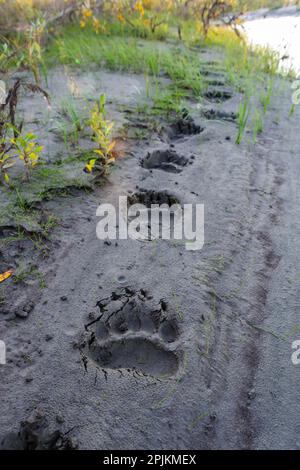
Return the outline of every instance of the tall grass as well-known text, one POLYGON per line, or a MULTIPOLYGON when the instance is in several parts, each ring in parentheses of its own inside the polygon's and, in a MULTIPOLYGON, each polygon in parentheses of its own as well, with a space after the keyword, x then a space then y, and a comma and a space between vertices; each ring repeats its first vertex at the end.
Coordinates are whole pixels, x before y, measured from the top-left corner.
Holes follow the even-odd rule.
POLYGON ((200 60, 198 54, 184 49, 177 50, 171 47, 167 48, 161 47, 160 43, 154 42, 144 42, 135 38, 113 37, 103 35, 99 36, 87 28, 83 30, 74 25, 65 28, 59 37, 49 45, 46 55, 48 65, 54 65, 58 62, 65 64, 73 64, 84 68, 93 63, 104 66, 112 70, 129 71, 137 73, 142 73, 153 76, 164 74, 174 82, 178 88, 191 90, 196 96, 200 96, 204 86, 204 82, 200 73, 200 60))
POLYGON ((267 48, 261 47, 253 47, 249 45, 243 37, 239 38, 234 32, 227 28, 211 28, 205 43, 210 46, 222 46, 225 51, 225 65, 230 82, 239 90, 248 94, 252 94, 253 90, 253 86, 259 80, 266 75, 273 76, 279 71, 279 65, 280 59, 279 55, 267 48))
POLYGON ((236 144, 240 145, 242 141, 246 128, 250 113, 250 107, 248 98, 245 98, 243 102, 241 102, 239 107, 237 120, 238 124, 238 132, 236 140, 236 144))
POLYGON ((129 70, 133 72, 150 71, 157 73, 160 68, 160 52, 153 47, 146 44, 144 47, 140 46, 135 38, 114 37, 102 36, 96 35, 92 29, 87 28, 83 30, 76 25, 72 25, 64 28, 59 37, 50 43, 46 52, 47 61, 49 65, 55 65, 58 63, 79 65, 84 68, 89 64, 94 63, 100 65, 102 64, 113 70, 129 70))
POLYGON ((257 110, 256 110, 254 115, 253 122, 253 142, 256 143, 258 135, 260 135, 263 131, 264 124, 263 123, 263 119, 260 112, 257 110))
POLYGON ((262 103, 264 113, 266 114, 271 102, 271 100, 274 84, 274 80, 269 78, 268 80, 266 89, 262 91, 261 96, 261 105, 262 103))

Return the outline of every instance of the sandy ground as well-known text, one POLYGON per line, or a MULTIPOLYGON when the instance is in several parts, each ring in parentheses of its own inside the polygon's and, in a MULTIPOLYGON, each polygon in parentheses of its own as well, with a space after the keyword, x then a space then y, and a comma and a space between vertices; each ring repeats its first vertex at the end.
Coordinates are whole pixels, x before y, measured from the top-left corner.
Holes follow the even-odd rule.
MULTIPOLYGON (((216 102, 217 92, 200 104, 191 100, 189 104, 193 125, 173 127, 167 122, 148 139, 131 141, 130 154, 118 162, 106 185, 90 194, 80 193, 71 197, 53 199, 45 206, 61 217, 62 223, 54 230, 50 255, 46 260, 39 260, 39 269, 44 275, 47 287, 41 290, 37 280, 25 280, 19 285, 7 280, 8 306, 2 305, 0 338, 6 340, 8 364, 1 366, 0 432, 3 448, 34 446, 91 449, 299 449, 300 404, 298 397, 300 369, 291 362, 291 343, 300 336, 299 327, 299 190, 300 172, 298 123, 300 114, 299 107, 291 119, 287 118, 291 103, 290 85, 282 83, 272 102, 263 133, 254 146, 249 133, 240 147, 235 145, 237 126, 234 117, 240 97, 224 85, 226 101, 216 102), (183 245, 169 241, 140 242, 122 239, 108 244, 96 238, 96 209, 100 203, 116 201, 119 195, 129 195, 139 201, 176 200, 180 203, 203 203, 205 207, 205 243, 202 251, 190 252, 183 245), (155 152, 155 169, 142 162, 151 152, 155 152), (169 171, 171 163, 177 171, 169 171)), ((135 106, 145 92, 144 78, 97 71, 98 77, 112 102, 109 110, 123 122, 129 115, 117 105, 135 106), (119 86, 108 86, 114 80, 119 86)), ((27 257, 15 247, 15 252, 1 253, 2 261, 7 256, 27 257)), ((99 82, 92 73, 87 85, 99 82)))

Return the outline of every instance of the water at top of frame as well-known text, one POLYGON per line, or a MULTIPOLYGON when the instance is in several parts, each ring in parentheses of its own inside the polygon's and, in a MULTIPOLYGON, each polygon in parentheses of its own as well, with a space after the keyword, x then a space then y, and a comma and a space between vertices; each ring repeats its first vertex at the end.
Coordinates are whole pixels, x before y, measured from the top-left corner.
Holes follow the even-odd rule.
POLYGON ((293 15, 288 15, 288 9, 286 9, 286 16, 283 15, 285 11, 281 8, 281 14, 271 13, 266 17, 255 16, 250 20, 245 22, 243 25, 245 32, 251 44, 263 46, 267 46, 280 53, 281 57, 286 56, 290 56, 282 61, 282 67, 289 69, 291 66, 300 73, 300 11, 295 11, 293 15))

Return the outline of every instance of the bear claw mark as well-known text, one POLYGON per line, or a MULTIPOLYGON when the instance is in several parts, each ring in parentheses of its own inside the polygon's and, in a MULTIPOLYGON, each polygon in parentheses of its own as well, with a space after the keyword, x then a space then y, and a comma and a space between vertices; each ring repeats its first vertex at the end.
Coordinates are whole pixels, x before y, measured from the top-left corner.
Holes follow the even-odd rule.
POLYGON ((89 337, 86 346, 88 350, 88 356, 103 370, 111 369, 118 370, 128 370, 139 374, 152 376, 157 378, 170 377, 177 373, 179 366, 179 357, 177 351, 179 332, 175 318, 170 318, 167 312, 167 305, 165 301, 155 305, 150 296, 142 290, 136 293, 126 288, 121 290, 119 294, 113 293, 111 297, 98 302, 101 314, 98 319, 86 327, 89 337))

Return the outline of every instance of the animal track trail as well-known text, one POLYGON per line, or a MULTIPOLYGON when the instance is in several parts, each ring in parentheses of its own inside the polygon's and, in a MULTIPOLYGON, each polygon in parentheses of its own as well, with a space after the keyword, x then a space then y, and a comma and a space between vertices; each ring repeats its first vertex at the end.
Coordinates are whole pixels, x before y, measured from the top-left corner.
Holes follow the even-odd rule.
POLYGON ((167 190, 157 191, 153 190, 141 189, 140 191, 132 194, 128 197, 128 201, 130 205, 135 204, 144 204, 147 208, 151 208, 151 204, 156 204, 160 205, 162 204, 166 204, 170 206, 175 205, 180 205, 180 203, 176 196, 170 194, 167 190))
POLYGON ((237 114, 233 112, 228 112, 216 109, 210 108, 206 109, 205 108, 202 112, 203 116, 208 120, 221 120, 231 122, 236 122, 237 118, 237 114))
POLYGON ((192 136, 202 133, 205 129, 201 125, 196 123, 189 113, 187 109, 183 109, 180 116, 177 116, 177 118, 167 126, 166 130, 170 144, 170 148, 159 148, 148 153, 140 162, 142 167, 149 170, 156 169, 171 173, 181 173, 188 164, 192 164, 195 157, 193 156, 187 157, 177 153, 174 147, 177 140, 185 139, 192 136))
POLYGON ((165 171, 171 173, 180 173, 187 164, 189 160, 185 157, 180 155, 175 151, 171 149, 166 149, 162 150, 158 149, 150 153, 149 152, 142 162, 142 166, 147 169, 157 169, 165 171))
POLYGON ((185 109, 182 116, 175 120, 170 126, 171 140, 175 140, 180 139, 187 136, 197 135, 204 131, 204 127, 200 125, 195 123, 194 119, 190 116, 185 109))
POLYGON ((102 316, 91 325, 86 327, 91 332, 88 343, 88 355, 97 365, 104 369, 127 369, 156 377, 171 377, 177 373, 179 366, 179 355, 177 349, 179 336, 179 332, 176 320, 167 314, 165 301, 161 301, 158 306, 154 304, 144 291, 134 292, 124 288, 120 294, 114 294, 104 301, 100 301, 98 305, 102 316))
POLYGON ((226 101, 233 97, 233 93, 231 90, 223 88, 211 87, 206 90, 204 94, 205 98, 206 98, 211 101, 222 102, 226 101))

